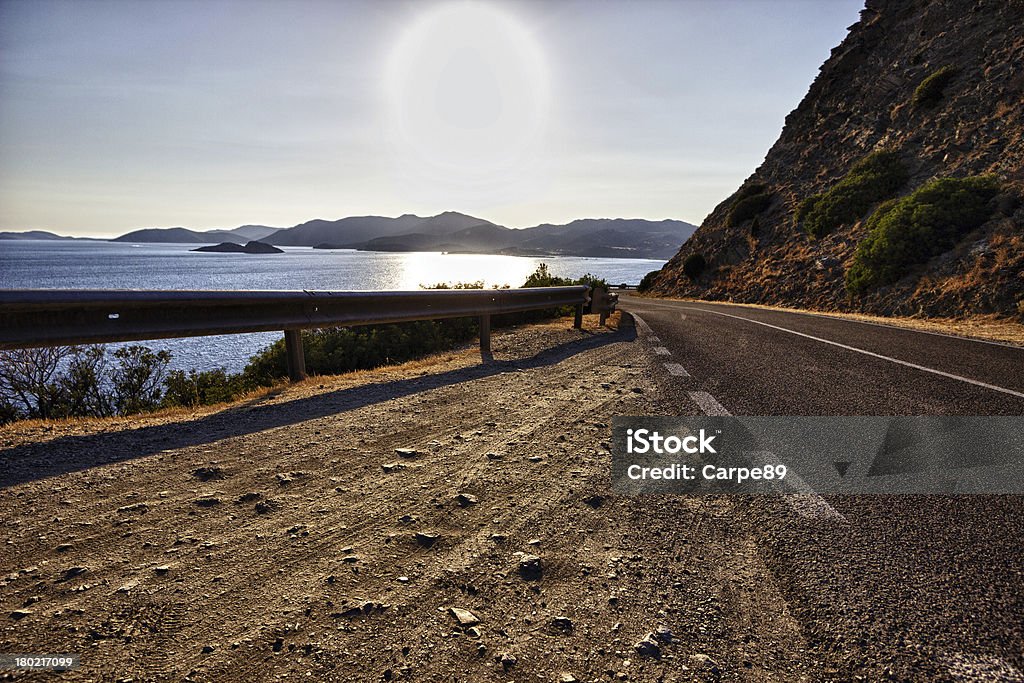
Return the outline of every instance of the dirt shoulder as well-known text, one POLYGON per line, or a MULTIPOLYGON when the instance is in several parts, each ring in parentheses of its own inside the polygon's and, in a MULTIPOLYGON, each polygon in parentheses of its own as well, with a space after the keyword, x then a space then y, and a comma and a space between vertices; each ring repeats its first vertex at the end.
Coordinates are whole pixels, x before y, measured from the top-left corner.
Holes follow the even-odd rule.
POLYGON ((258 681, 297 678, 320 681, 439 680, 719 680, 722 676, 772 680, 813 680, 801 636, 791 620, 752 618, 741 609, 752 600, 775 613, 787 612, 749 533, 734 522, 729 502, 668 497, 619 498, 609 490, 611 416, 679 413, 696 408, 661 404, 655 379, 660 368, 627 319, 619 331, 574 331, 566 323, 495 333, 493 363, 483 364, 468 351, 444 355, 430 363, 307 382, 241 405, 190 415, 166 415, 78 428, 56 426, 39 442, 7 431, 1 497, 0 652, 77 652, 83 666, 61 680, 258 681), (764 633, 777 645, 769 649, 756 645, 764 633))

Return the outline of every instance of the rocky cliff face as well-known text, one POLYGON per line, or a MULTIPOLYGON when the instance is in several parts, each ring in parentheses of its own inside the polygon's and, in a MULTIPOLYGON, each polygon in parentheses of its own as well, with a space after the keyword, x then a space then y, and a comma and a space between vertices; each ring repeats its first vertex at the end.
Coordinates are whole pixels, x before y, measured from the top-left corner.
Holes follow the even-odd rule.
MULTIPOLYGON (((884 314, 949 316, 973 313, 1024 315, 1024 206, 1020 200, 1024 186, 1024 3, 1020 0, 870 0, 844 42, 834 49, 802 102, 786 119, 784 129, 759 168, 734 195, 719 204, 654 281, 654 294, 796 306, 825 310, 862 310, 884 314), (857 250, 891 206, 886 199, 906 197, 938 177, 964 178, 990 174, 999 187, 995 196, 987 196, 984 219, 960 227, 946 243, 922 232, 916 262, 899 267, 899 278, 852 294, 845 275, 857 258, 857 250), (894 183, 854 186, 835 200, 839 220, 816 236, 809 235, 806 201, 856 174, 856 163, 879 151, 893 155, 901 167, 894 183)), ((905 217, 924 215, 921 202, 905 207, 905 217)))

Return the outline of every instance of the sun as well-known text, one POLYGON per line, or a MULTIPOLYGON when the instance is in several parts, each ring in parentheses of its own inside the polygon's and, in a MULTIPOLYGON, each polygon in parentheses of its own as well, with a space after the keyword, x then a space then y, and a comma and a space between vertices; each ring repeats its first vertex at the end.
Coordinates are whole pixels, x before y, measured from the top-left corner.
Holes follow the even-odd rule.
POLYGON ((421 174, 455 183, 482 184, 494 183, 523 172, 541 146, 549 104, 549 78, 545 55, 533 34, 519 18, 490 3, 460 1, 434 6, 423 13, 399 36, 388 61, 385 81, 388 106, 388 137, 403 165, 414 168, 421 174))

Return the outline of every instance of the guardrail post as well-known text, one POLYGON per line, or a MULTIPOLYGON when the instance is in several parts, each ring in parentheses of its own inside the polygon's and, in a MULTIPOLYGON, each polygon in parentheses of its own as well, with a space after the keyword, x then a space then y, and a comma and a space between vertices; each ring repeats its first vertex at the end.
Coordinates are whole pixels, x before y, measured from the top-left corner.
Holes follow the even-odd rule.
POLYGON ((491 338, 490 329, 491 317, 488 313, 479 317, 480 350, 483 360, 490 360, 492 356, 491 347, 491 338))
POLYGON ((299 382, 307 377, 304 358, 304 354, 300 330, 284 330, 286 351, 287 367, 289 377, 292 382, 299 382))
POLYGON ((583 317, 584 304, 577 304, 575 308, 574 329, 582 329, 583 317))

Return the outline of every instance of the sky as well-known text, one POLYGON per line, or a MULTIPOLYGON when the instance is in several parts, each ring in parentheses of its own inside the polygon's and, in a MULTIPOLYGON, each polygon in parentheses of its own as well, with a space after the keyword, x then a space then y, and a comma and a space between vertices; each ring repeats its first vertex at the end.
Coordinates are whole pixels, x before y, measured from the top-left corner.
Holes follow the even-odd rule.
POLYGON ((38 229, 79 236, 112 236, 143 227, 229 228, 249 223, 285 227, 315 218, 461 211, 513 228, 585 217, 674 218, 697 224, 758 166, 831 51, 857 19, 861 0, 438 1, 194 0, 102 1, 0 0, 0 230, 38 229))

